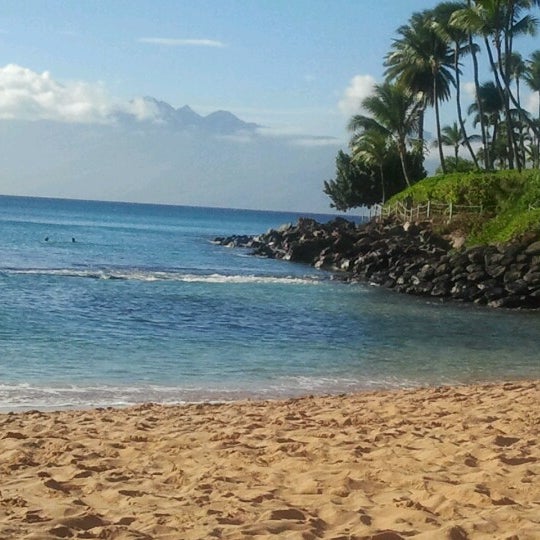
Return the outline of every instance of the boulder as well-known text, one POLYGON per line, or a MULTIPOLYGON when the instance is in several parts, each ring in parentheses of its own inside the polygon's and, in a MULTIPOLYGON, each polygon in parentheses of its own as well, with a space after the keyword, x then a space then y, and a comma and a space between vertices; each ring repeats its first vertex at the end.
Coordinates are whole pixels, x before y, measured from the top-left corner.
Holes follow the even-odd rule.
POLYGON ((540 241, 536 241, 528 245, 526 249, 525 248, 525 253, 530 256, 533 256, 540 255, 540 241))

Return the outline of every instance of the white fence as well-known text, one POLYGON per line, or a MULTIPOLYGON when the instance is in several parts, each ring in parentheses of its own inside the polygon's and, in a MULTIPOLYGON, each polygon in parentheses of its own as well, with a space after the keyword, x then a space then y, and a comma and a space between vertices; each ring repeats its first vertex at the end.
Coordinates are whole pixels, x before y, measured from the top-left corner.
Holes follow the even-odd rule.
POLYGON ((456 215, 462 216, 465 214, 482 214, 487 210, 481 205, 459 205, 451 203, 435 203, 431 201, 427 201, 427 203, 414 206, 404 204, 399 201, 390 206, 374 205, 370 210, 370 217, 375 218, 393 216, 402 221, 415 221, 441 219, 450 223, 456 215))

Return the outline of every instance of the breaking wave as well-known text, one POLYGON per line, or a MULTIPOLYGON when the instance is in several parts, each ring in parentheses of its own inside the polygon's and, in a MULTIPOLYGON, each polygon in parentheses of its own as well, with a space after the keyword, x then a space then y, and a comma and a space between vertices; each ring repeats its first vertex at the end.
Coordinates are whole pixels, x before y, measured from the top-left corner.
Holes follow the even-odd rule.
POLYGON ((289 276, 234 275, 229 275, 217 273, 201 274, 191 272, 161 271, 111 269, 87 269, 83 270, 71 269, 5 269, 1 273, 8 275, 26 275, 49 276, 106 280, 116 280, 150 282, 163 281, 170 281, 194 283, 255 284, 278 284, 307 285, 319 283, 323 278, 312 276, 295 277, 289 276))

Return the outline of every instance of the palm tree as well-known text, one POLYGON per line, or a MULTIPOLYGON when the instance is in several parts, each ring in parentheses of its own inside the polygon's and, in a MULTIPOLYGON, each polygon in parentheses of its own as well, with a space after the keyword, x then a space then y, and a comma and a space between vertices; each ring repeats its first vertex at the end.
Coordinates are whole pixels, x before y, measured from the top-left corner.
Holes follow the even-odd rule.
POLYGON ((484 121, 484 115, 482 109, 482 104, 479 98, 480 94, 479 69, 477 54, 479 49, 478 45, 474 41, 473 35, 474 35, 473 27, 470 23, 469 19, 472 8, 471 0, 467 0, 467 6, 454 12, 451 16, 449 22, 450 26, 465 32, 467 35, 469 47, 472 56, 476 103, 480 121, 482 141, 484 166, 487 167, 490 162, 488 140, 486 127, 484 121))
MULTIPOLYGON (((453 17, 454 23, 461 28, 465 29, 482 36, 494 76, 496 85, 503 101, 505 111, 507 142, 510 150, 509 159, 509 166, 513 169, 515 157, 519 169, 520 167, 519 156, 513 135, 512 118, 510 112, 510 100, 519 111, 519 105, 510 88, 509 61, 512 51, 514 37, 521 34, 533 34, 537 25, 536 19, 528 14, 522 15, 523 11, 531 8, 540 2, 529 0, 511 0, 507 1, 495 0, 475 0, 474 5, 459 11, 453 17), (495 48, 496 59, 491 45, 495 48)), ((536 131, 536 126, 528 121, 529 125, 536 131)))
POLYGON ((353 161, 361 161, 370 167, 378 170, 382 197, 382 205, 386 201, 385 188, 384 165, 388 155, 388 139, 387 135, 377 129, 372 129, 361 132, 352 137, 350 145, 352 150, 353 161))
MULTIPOLYGON (((467 136, 456 121, 451 125, 447 125, 442 128, 441 142, 443 146, 452 146, 454 150, 455 167, 457 169, 459 157, 459 147, 469 144, 473 141, 477 141, 482 139, 477 135, 467 136)), ((434 142, 438 144, 438 141, 434 142)))
POLYGON ((432 27, 445 42, 452 45, 453 49, 453 64, 456 94, 456 108, 461 132, 470 155, 475 165, 476 169, 480 169, 476 155, 471 146, 470 139, 467 135, 461 104, 461 83, 460 78, 461 74, 460 63, 460 59, 466 54, 478 52, 478 46, 470 42, 468 33, 457 27, 451 23, 451 18, 455 12, 466 7, 466 4, 460 1, 449 1, 441 3, 433 9, 433 16, 432 27))
POLYGON ((411 186, 406 163, 407 146, 411 141, 412 136, 417 133, 418 123, 418 112, 421 105, 412 93, 400 85, 387 82, 375 86, 373 94, 362 101, 362 107, 372 116, 356 115, 351 118, 348 128, 351 132, 378 131, 396 144, 406 185, 411 186))
MULTIPOLYGON (((537 125, 540 126, 540 50, 537 50, 532 53, 530 58, 526 62, 526 70, 523 76, 524 81, 531 90, 538 93, 538 108, 537 125)), ((540 135, 536 132, 535 143, 536 150, 533 154, 533 162, 534 166, 539 167, 540 165, 540 135)))
POLYGON ((489 146, 489 152, 487 152, 490 161, 484 164, 487 169, 492 168, 493 162, 492 150, 496 147, 501 118, 501 113, 504 109, 503 99, 495 84, 491 81, 480 85, 477 101, 470 106, 468 110, 468 114, 475 114, 473 121, 473 125, 477 125, 483 116, 483 121, 486 128, 486 132, 487 142, 489 146), (489 133, 489 126, 493 127, 492 134, 489 133), (479 102, 482 107, 477 107, 479 102))
POLYGON ((519 142, 520 161, 525 167, 525 132, 526 126, 523 118, 525 114, 521 106, 520 82, 526 71, 526 65, 520 53, 512 52, 509 56, 505 55, 503 57, 503 63, 509 80, 514 80, 516 87, 516 97, 518 105, 517 111, 517 124, 519 128, 517 135, 519 142))
MULTIPOLYGON (((432 23, 435 14, 431 9, 412 14, 408 25, 401 26, 398 30, 399 38, 394 41, 392 49, 385 59, 386 75, 390 80, 394 80, 408 88, 411 92, 420 93, 423 98, 423 103, 433 106, 435 110, 437 137, 440 141, 440 121, 439 102, 450 98, 450 88, 455 82, 452 72, 453 64, 453 54, 448 45, 433 28, 432 23)), ((442 170, 445 171, 444 157, 441 144, 439 146, 439 154, 442 170)))

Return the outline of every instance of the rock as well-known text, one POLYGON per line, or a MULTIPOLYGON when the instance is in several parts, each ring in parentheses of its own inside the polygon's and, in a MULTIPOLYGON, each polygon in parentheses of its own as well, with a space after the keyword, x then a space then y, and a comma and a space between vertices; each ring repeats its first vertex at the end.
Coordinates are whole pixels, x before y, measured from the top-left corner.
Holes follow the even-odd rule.
POLYGON ((508 296, 487 302, 489 307, 498 308, 512 308, 519 307, 522 303, 522 299, 517 296, 508 296))
POLYGON ((214 242, 225 246, 251 248, 254 255, 310 264, 316 267, 348 274, 347 280, 366 281, 402 292, 487 304, 493 307, 516 308, 540 308, 540 241, 534 236, 512 244, 495 246, 481 246, 465 249, 453 249, 447 240, 434 233, 429 223, 410 223, 404 225, 390 218, 372 222, 359 226, 342 218, 337 218, 326 224, 321 224, 310 218, 303 218, 295 225, 288 224, 256 237, 241 235, 216 238, 214 242))
POLYGON ((535 287, 536 285, 540 285, 540 271, 529 270, 523 277, 523 278, 531 287, 535 287))
POLYGON ((519 279, 505 284, 505 289, 509 292, 514 295, 523 295, 529 293, 529 286, 527 282, 523 279, 519 279))
POLYGON ((497 300, 505 296, 506 295, 505 290, 501 287, 493 287, 486 290, 483 295, 488 302, 495 300, 497 300))
POLYGON ((484 264, 484 247, 480 246, 481 247, 477 247, 469 249, 466 252, 467 257, 470 262, 474 264, 484 264))
POLYGON ((504 274, 503 278, 504 284, 509 283, 518 280, 522 278, 522 273, 521 271, 514 268, 514 269, 509 270, 504 274))
POLYGON ((495 265, 486 266, 486 270, 487 274, 494 278, 497 278, 505 274, 506 270, 506 267, 495 264, 495 265))
POLYGON ((323 249, 328 246, 328 241, 324 239, 314 239, 312 240, 307 240, 303 242, 298 241, 292 243, 288 251, 289 260, 296 262, 304 262, 309 263, 314 262, 323 249))
POLYGON ((450 296, 450 292, 452 289, 449 282, 445 281, 442 282, 434 284, 433 288, 431 290, 431 295, 437 297, 446 297, 450 296))
POLYGON ((486 278, 486 274, 483 270, 479 270, 479 271, 468 272, 467 275, 467 279, 472 282, 475 283, 479 282, 485 279, 486 278))
POLYGON ((532 243, 525 249, 525 253, 530 256, 540 255, 540 241, 537 241, 532 243))

